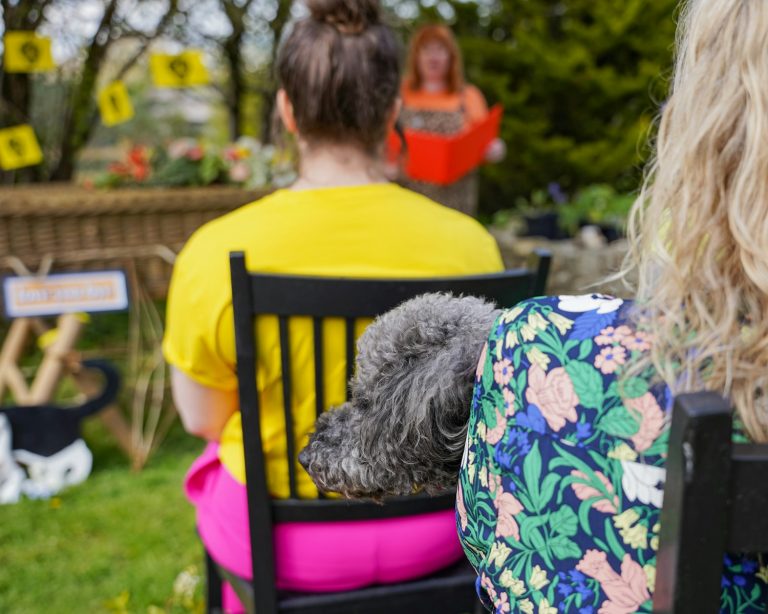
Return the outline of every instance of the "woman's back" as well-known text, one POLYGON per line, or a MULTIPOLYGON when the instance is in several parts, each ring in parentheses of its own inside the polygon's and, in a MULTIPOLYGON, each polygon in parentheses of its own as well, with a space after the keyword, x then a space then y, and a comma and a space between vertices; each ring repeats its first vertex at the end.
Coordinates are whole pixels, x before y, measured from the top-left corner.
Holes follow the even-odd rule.
MULTIPOLYGON (((478 222, 391 183, 370 185, 297 191, 283 190, 212 222, 196 233, 179 256, 170 293, 164 351, 170 362, 196 380, 220 388, 237 389, 228 253, 243 250, 250 270, 267 273, 373 278, 455 276, 494 272, 503 268, 496 243, 478 222)), ((259 349, 264 449, 267 456, 270 488, 276 496, 288 496, 278 330, 274 318, 261 324, 259 349)), ((315 420, 314 377, 311 322, 301 318, 291 324, 297 450, 303 446, 315 420)), ((343 323, 326 322, 326 392, 328 405, 338 405, 345 399, 345 356, 343 323)), ((245 482, 239 413, 228 421, 221 438, 220 458, 237 481, 245 482)), ((316 490, 303 470, 299 471, 298 489, 303 496, 315 496, 316 490)))
MULTIPOLYGON (((622 376, 626 368, 651 350, 652 338, 639 330, 630 314, 631 304, 609 297, 591 295, 580 297, 553 297, 530 300, 503 315, 496 323, 478 371, 469 428, 470 435, 460 477, 458 509, 460 535, 467 554, 480 573, 480 596, 498 612, 601 612, 613 614, 651 611, 672 397, 664 384, 658 384, 652 367, 622 376)), ((763 612, 768 593, 768 571, 751 558, 725 557, 721 612, 763 612)))

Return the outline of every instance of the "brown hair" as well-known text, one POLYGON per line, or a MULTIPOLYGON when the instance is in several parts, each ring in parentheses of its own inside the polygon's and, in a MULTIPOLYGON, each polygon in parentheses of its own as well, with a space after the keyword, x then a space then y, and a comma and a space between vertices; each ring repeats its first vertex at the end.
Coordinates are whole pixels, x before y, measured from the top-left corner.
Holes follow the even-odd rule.
POLYGON ((419 72, 418 65, 418 55, 424 45, 431 42, 439 42, 446 47, 450 55, 450 63, 448 75, 448 91, 455 94, 464 88, 463 63, 460 51, 453 33, 448 27, 436 24, 422 26, 414 35, 411 41, 406 66, 406 72, 405 85, 408 89, 417 90, 422 87, 422 77, 419 72))
POLYGON ((400 75, 399 48, 394 34, 381 20, 378 0, 305 0, 311 15, 299 21, 281 45, 277 60, 277 72, 280 83, 292 104, 298 130, 308 140, 356 144, 373 153, 384 143, 389 117, 399 92, 400 75))

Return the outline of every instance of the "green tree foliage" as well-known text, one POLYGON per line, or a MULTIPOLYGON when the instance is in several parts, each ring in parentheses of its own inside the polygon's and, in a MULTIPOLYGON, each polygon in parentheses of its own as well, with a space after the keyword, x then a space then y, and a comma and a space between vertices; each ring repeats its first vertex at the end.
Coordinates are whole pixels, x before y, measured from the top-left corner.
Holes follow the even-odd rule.
POLYGON ((666 95, 674 41, 676 0, 499 0, 493 4, 477 2, 446 1, 421 12, 422 21, 448 15, 462 47, 468 79, 483 90, 491 102, 500 102, 506 110, 502 136, 510 149, 505 162, 485 168, 481 204, 485 213, 512 206, 517 196, 525 196, 556 181, 569 193, 592 183, 607 183, 624 192, 637 187, 641 165, 647 153, 645 144, 653 118, 666 95))

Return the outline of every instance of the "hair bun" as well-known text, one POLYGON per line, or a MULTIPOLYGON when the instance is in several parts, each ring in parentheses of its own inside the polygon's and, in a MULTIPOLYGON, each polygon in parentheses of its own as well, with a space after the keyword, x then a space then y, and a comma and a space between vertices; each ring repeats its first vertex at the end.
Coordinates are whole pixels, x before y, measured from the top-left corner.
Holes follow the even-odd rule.
POLYGON ((343 34, 358 34, 370 27, 380 23, 380 9, 378 0, 306 0, 307 5, 314 20, 326 23, 334 27, 343 34))

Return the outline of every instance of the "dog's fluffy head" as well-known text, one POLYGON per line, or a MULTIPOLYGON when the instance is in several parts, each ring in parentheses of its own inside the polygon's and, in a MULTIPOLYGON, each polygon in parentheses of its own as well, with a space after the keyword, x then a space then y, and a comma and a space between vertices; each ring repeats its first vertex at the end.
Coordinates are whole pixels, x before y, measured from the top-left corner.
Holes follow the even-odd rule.
POLYGON ((436 492, 455 484, 465 440, 476 364, 489 330, 498 313, 493 304, 471 297, 456 298, 448 294, 429 294, 411 300, 377 319, 359 340, 355 375, 351 383, 351 397, 348 403, 321 416, 316 425, 316 431, 298 459, 321 490, 339 492, 351 497, 379 498, 390 495, 405 495, 421 489, 436 492))

